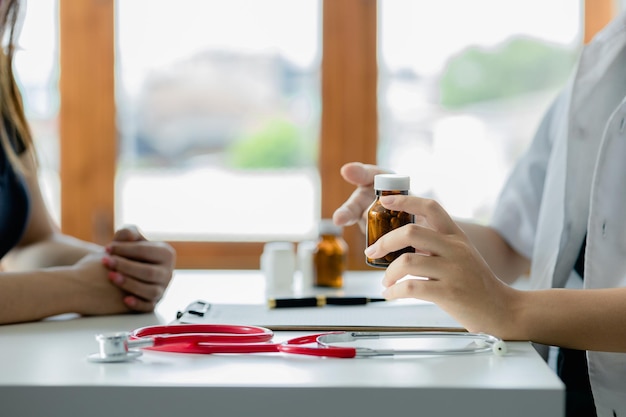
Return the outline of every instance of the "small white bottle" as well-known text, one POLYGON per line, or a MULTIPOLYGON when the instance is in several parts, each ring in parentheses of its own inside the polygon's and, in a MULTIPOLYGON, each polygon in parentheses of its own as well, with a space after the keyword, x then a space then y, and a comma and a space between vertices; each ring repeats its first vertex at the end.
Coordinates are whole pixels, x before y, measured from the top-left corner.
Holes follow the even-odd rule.
POLYGON ((313 255, 316 249, 317 241, 303 241, 298 244, 297 251, 297 269, 299 272, 299 283, 298 287, 301 292, 305 292, 310 291, 314 284, 314 274, 313 255))
POLYGON ((271 296, 291 293, 293 287, 294 275, 296 267, 296 257, 293 243, 289 242, 269 242, 265 244, 260 261, 261 270, 264 274, 266 286, 266 294, 271 296))

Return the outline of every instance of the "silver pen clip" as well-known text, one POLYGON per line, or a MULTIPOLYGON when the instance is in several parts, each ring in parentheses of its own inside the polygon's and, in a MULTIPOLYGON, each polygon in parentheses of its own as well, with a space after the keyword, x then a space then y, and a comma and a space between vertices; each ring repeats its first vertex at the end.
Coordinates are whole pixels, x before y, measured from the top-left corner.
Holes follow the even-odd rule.
POLYGON ((211 304, 207 302, 201 300, 197 300, 188 305, 184 311, 178 311, 176 315, 176 319, 179 320, 186 315, 191 315, 197 317, 204 317, 208 312, 211 306, 211 304))

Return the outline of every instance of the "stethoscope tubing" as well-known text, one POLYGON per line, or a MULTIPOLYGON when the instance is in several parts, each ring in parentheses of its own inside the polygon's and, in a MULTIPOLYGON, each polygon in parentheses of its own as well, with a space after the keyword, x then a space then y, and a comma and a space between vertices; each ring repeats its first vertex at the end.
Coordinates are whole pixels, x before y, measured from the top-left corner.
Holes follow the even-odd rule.
POLYGON ((137 329, 130 333, 129 337, 130 341, 151 338, 155 343, 145 349, 177 353, 204 354, 227 353, 248 353, 279 352, 275 343, 270 343, 273 337, 273 331, 264 327, 256 326, 208 324, 177 324, 172 325, 148 326, 137 329))
POLYGON ((100 354, 90 356, 90 360, 97 362, 109 362, 122 361, 134 358, 139 354, 133 347, 175 353, 213 354, 218 353, 262 353, 277 352, 322 357, 345 358, 402 355, 450 355, 485 352, 490 350, 499 355, 506 353, 504 342, 496 337, 480 333, 444 332, 329 332, 298 337, 279 343, 273 342, 273 331, 264 327, 254 326, 219 324, 177 324, 141 327, 127 334, 119 333, 111 336, 99 335, 95 338, 100 342, 100 354), (440 349, 410 350, 374 349, 357 347, 337 346, 331 343, 387 337, 450 337, 459 338, 464 337, 479 342, 476 347, 462 349, 440 349))
POLYGON ((284 353, 305 355, 322 357, 345 358, 355 358, 357 355, 357 349, 345 347, 325 346, 320 347, 317 341, 320 336, 325 334, 314 334, 316 335, 311 335, 294 338, 282 343, 278 347, 279 351, 284 353), (317 347, 307 347, 302 345, 317 343, 317 347))
POLYGON ((130 333, 130 338, 135 339, 147 337, 151 337, 155 342, 154 347, 167 345, 208 343, 223 344, 260 343, 270 341, 273 337, 273 332, 269 329, 257 326, 210 324, 212 325, 194 324, 175 325, 166 325, 148 326, 137 329, 130 333))
POLYGON ((321 349, 317 347, 307 347, 302 345, 317 343, 317 339, 321 334, 309 335, 291 339, 281 343, 272 343, 273 333, 270 329, 256 326, 224 325, 186 325, 177 325, 149 326, 137 329, 130 333, 130 340, 139 340, 145 338, 151 338, 153 342, 152 346, 144 347, 146 349, 177 353, 213 354, 218 353, 256 353, 279 352, 295 354, 318 356, 351 357, 355 355, 354 349, 348 348, 337 348, 321 349))

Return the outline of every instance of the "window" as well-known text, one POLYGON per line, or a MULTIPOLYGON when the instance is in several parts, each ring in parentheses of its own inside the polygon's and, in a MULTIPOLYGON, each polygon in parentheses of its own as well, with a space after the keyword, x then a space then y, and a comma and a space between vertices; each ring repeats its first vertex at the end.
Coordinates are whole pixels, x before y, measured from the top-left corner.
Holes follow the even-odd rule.
POLYGON ((30 125, 38 153, 40 168, 39 172, 41 188, 51 214, 56 221, 60 220, 59 144, 58 125, 58 68, 57 15, 56 0, 45 2, 28 2, 22 29, 18 42, 19 46, 14 63, 16 77, 22 93, 26 115, 30 125), (49 34, 42 37, 42 33, 49 34))
POLYGON ((297 241, 313 238, 319 216, 319 179, 317 157, 320 117, 320 4, 318 0, 212 1, 180 0, 173 11, 171 1, 117 1, 116 105, 120 138, 115 199, 115 225, 139 224, 147 235, 155 239, 182 241, 256 241, 279 240, 297 241), (151 19, 145 19, 148 8, 151 19))
MULTIPOLYGON (((149 53, 153 47, 176 51, 175 39, 185 39, 186 34, 172 32, 177 16, 215 4, 199 0, 192 3, 177 2, 166 19, 160 20, 162 32, 170 34, 157 43, 146 37, 134 46, 124 33, 134 2, 157 9, 159 3, 120 0, 117 33, 115 23, 116 11, 112 2, 60 2, 60 75, 61 106, 59 123, 61 134, 61 220, 64 231, 84 239, 107 242, 117 222, 149 220, 148 215, 166 207, 163 216, 188 215, 177 212, 160 199, 150 200, 150 212, 136 213, 124 207, 123 198, 136 198, 130 191, 143 186, 137 181, 166 173, 179 177, 208 164, 215 155, 204 149, 201 157, 188 157, 185 143, 165 143, 166 148, 154 149, 156 137, 194 127, 194 131, 184 133, 186 143, 194 143, 198 131, 229 131, 227 120, 188 116, 167 116, 170 122, 155 120, 160 126, 146 138, 141 136, 148 125, 139 125, 141 118, 158 119, 162 114, 137 105, 146 93, 160 95, 168 78, 163 76, 176 67, 183 73, 193 75, 189 45, 178 45, 182 55, 161 54, 166 61, 150 63, 150 67, 134 68, 132 54, 149 53), (124 45, 115 53, 116 35, 124 45), (175 149, 179 156, 165 163, 161 158, 171 159, 175 149)), ((287 59, 298 81, 296 105, 282 104, 274 108, 297 111, 288 115, 295 120, 299 136, 319 140, 316 146, 317 175, 323 192, 317 197, 319 206, 306 215, 309 226, 314 212, 326 218, 353 190, 339 178, 339 167, 350 160, 397 165, 395 170, 403 170, 400 159, 395 162, 386 141, 426 135, 453 136, 460 129, 482 132, 485 122, 477 105, 464 104, 462 110, 445 108, 434 121, 419 126, 406 115, 416 110, 407 105, 406 96, 412 94, 421 100, 421 105, 432 105, 422 98, 433 96, 419 90, 428 87, 426 83, 415 83, 416 73, 425 80, 424 69, 394 60, 386 45, 394 36, 389 18, 396 12, 425 14, 419 7, 430 7, 432 3, 391 0, 379 3, 375 0, 326 0, 284 3, 268 0, 240 2, 238 13, 229 17, 232 28, 256 27, 258 19, 252 8, 258 3, 277 7, 283 31, 290 20, 300 23, 288 30, 320 31, 297 50, 305 55, 287 59), (301 12, 306 8, 312 15, 304 17, 301 12), (380 45, 377 25, 380 20, 380 45)), ((211 242, 197 236, 198 230, 180 225, 189 240, 172 242, 177 249, 180 268, 257 268, 262 247, 262 230, 257 236, 233 242, 211 242)), ((587 27, 585 37, 602 26, 611 16, 610 0, 589 2, 585 11, 587 27)), ((350 246, 350 268, 363 268, 363 239, 357 227, 345 229, 345 236, 350 246)), ((462 2, 456 3, 464 12, 445 17, 452 19, 476 11, 482 18, 508 12, 499 8, 499 3, 462 2)), ((271 41, 256 49, 240 44, 231 49, 240 59, 253 60, 268 52, 271 41)), ((250 70, 244 77, 261 77, 264 69, 276 64, 268 61, 246 61, 250 70)), ((186 28, 200 30, 209 55, 216 53, 218 45, 207 43, 215 38, 197 23, 186 28)), ((195 184, 198 196, 211 189, 199 175, 195 180, 187 179, 185 185, 195 184)), ((145 12, 134 31, 151 33, 150 14, 145 12)), ((578 3, 561 3, 562 17, 581 12, 578 3)), ((229 137, 259 137, 264 130, 260 128, 234 133, 229 137)), ((486 199, 477 202, 469 214, 488 215, 486 199)), ((259 28, 256 39, 247 39, 258 47, 266 37, 259 28)), ((168 236, 174 231, 153 228, 152 232, 168 236)), ((410 26, 398 21, 398 30, 412 31, 410 26)), ((545 2, 547 9, 558 8, 558 1, 545 2)), ((414 186, 420 186, 419 173, 412 173, 414 186)), ((535 122, 529 113, 524 112, 529 127, 535 122)), ((428 32, 417 35, 436 39, 436 34, 428 32)), ((421 146, 428 151, 428 139, 421 138, 421 146)), ((169 180, 161 179, 160 189, 165 189, 169 180)), ((546 101, 538 101, 536 109, 543 109, 546 101)), ((530 7, 539 7, 533 2, 519 2, 530 7)), ((297 231, 305 237, 308 225, 297 231)), ((199 148, 193 145, 190 152, 196 156, 199 148)), ((204 12, 209 20, 216 12, 204 12)), ((184 107, 189 101, 182 100, 177 107, 184 107)), ((447 55, 456 52, 449 44, 447 55)), ((424 186, 435 191, 432 182, 424 186)))
POLYGON ((529 0, 521 2, 445 0, 425 3, 402 0, 386 0, 380 3, 380 65, 379 94, 380 122, 379 163, 411 176, 413 193, 436 198, 453 216, 487 221, 508 172, 532 138, 545 110, 570 75, 582 44, 581 5, 567 0, 529 0))

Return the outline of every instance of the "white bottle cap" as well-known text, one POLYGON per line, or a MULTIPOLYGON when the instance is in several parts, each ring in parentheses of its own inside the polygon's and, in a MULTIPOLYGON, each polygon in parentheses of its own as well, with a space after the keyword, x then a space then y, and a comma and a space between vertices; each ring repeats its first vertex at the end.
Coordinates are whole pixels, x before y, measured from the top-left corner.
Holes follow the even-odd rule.
POLYGON ((379 174, 374 177, 374 190, 410 190, 410 177, 406 175, 390 174, 379 174))
POLYGON ((335 225, 332 219, 322 219, 319 224, 319 235, 328 235, 341 236, 343 228, 340 226, 335 225))

